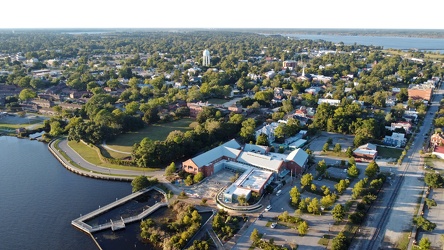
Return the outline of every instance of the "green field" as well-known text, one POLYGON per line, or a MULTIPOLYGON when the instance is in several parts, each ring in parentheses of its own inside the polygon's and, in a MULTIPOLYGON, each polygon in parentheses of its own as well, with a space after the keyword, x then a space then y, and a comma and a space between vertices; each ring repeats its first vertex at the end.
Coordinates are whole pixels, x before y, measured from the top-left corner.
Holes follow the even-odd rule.
POLYGON ((116 138, 111 141, 107 141, 107 146, 115 150, 126 152, 131 152, 132 148, 135 143, 139 143, 142 139, 146 137, 152 140, 165 140, 170 132, 176 130, 183 131, 190 130, 189 125, 194 121, 191 119, 183 119, 175 121, 169 123, 149 125, 149 126, 136 132, 131 132, 120 135, 116 138))
POLYGON ((69 141, 68 144, 70 147, 80 155, 81 155, 83 159, 92 164, 109 168, 118 169, 129 170, 133 170, 142 172, 147 171, 154 171, 159 169, 149 168, 140 168, 136 167, 124 166, 113 164, 105 163, 100 160, 97 152, 92 148, 81 142, 69 141))
POLYGON ((403 150, 402 149, 390 148, 386 147, 382 147, 378 146, 377 148, 377 152, 378 152, 377 156, 381 158, 392 158, 399 159, 399 158, 401 155, 403 150))

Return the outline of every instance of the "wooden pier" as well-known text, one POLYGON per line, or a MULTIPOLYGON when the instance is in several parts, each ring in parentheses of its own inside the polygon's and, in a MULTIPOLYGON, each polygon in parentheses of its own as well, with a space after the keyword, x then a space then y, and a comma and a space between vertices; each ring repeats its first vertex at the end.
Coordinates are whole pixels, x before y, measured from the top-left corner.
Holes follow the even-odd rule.
POLYGON ((89 234, 99 231, 111 228, 114 231, 124 229, 126 224, 136 221, 139 221, 150 214, 155 211, 159 208, 168 205, 168 201, 166 193, 162 189, 155 187, 151 187, 151 188, 140 191, 129 195, 125 197, 100 208, 78 218, 72 221, 71 224, 81 230, 89 234), (90 219, 116 207, 121 205, 151 190, 155 190, 163 194, 165 198, 166 202, 159 202, 145 210, 141 213, 135 216, 124 218, 119 219, 121 220, 107 222, 107 223, 94 226, 90 225, 84 222, 90 219))

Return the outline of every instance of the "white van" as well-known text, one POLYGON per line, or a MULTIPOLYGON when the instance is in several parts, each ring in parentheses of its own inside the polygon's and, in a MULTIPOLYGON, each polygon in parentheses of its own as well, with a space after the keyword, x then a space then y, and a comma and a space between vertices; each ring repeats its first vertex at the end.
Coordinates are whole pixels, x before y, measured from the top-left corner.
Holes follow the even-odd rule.
POLYGON ((279 196, 281 194, 282 190, 278 190, 276 193, 276 196, 279 196))

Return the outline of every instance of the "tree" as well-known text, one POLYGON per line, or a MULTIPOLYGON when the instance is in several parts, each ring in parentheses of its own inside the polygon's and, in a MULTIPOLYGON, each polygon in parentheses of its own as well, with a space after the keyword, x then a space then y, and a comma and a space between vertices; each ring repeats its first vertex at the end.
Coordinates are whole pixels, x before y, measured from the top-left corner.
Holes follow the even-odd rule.
POLYGON ((326 142, 323 146, 322 150, 323 152, 327 152, 329 149, 329 144, 327 143, 326 142))
POLYGON ((313 214, 321 213, 320 212, 320 207, 319 200, 317 198, 313 198, 310 203, 309 203, 307 207, 307 211, 313 214))
POLYGON ((343 220, 345 215, 345 210, 342 204, 338 204, 333 208, 332 213, 333 217, 335 220, 335 221, 339 222, 343 220))
POLYGON ((297 187, 298 186, 294 186, 290 191, 291 204, 294 206, 296 206, 298 203, 301 195, 297 187))
POLYGON ((429 186, 429 187, 436 188, 442 187, 444 183, 444 179, 443 178, 440 174, 436 173, 426 173, 424 178, 425 184, 429 186))
POLYGON ((347 158, 348 157, 350 158, 353 157, 353 151, 351 147, 348 147, 346 151, 347 158))
POLYGON ((257 243, 255 242, 259 241, 260 237, 259 232, 256 228, 254 228, 250 236, 250 240, 254 243, 257 243))
POLYGON ((429 207, 429 209, 433 206, 437 206, 437 204, 435 200, 433 199, 425 198, 425 201, 428 209, 429 207))
POLYGON ((166 167, 165 171, 165 175, 168 176, 169 176, 175 173, 176 169, 175 163, 173 162, 168 166, 166 167))
POLYGON ((413 219, 414 224, 426 231, 431 231, 435 229, 436 228, 436 224, 426 219, 422 216, 418 216, 413 219))
POLYGON ((184 181, 185 185, 189 186, 193 184, 193 179, 192 175, 188 175, 184 181))
POLYGON ((366 183, 367 183, 367 178, 365 178, 357 182, 354 186, 352 190, 352 198, 355 199, 361 195, 364 192, 366 183))
POLYGON ((35 92, 30 89, 24 89, 20 92, 19 97, 19 99, 23 101, 27 101, 28 100, 36 97, 38 95, 35 92))
POLYGON ((320 202, 323 207, 327 209, 331 207, 334 203, 336 200, 336 195, 334 194, 328 194, 321 198, 320 202))
POLYGON ((204 175, 203 172, 199 172, 195 175, 194 175, 193 179, 194 183, 198 183, 204 179, 204 175))
POLYGON ((375 161, 371 161, 368 165, 366 169, 365 170, 365 175, 371 178, 375 177, 378 172, 379 174, 380 169, 378 165, 375 161))
POLYGON ((243 140, 247 142, 252 140, 254 138, 253 136, 255 131, 256 125, 256 123, 254 119, 252 118, 248 118, 248 119, 242 122, 242 127, 240 132, 240 136, 244 139, 243 140))
POLYGON ((313 175, 310 173, 306 173, 308 174, 304 174, 301 178, 300 182, 303 189, 306 186, 312 185, 311 184, 313 180, 313 175))
POLYGON ((348 244, 347 239, 343 232, 340 232, 332 241, 332 250, 347 250, 348 248, 348 244))
POLYGON ((243 194, 239 196, 238 197, 238 201, 241 206, 244 205, 248 204, 247 203, 247 200, 245 195, 243 194))
POLYGON ((427 250, 431 249, 431 241, 426 237, 422 237, 418 245, 419 249, 423 250, 427 250))
POLYGON ((61 126, 60 122, 58 121, 52 121, 50 124, 51 129, 50 130, 49 134, 52 136, 58 136, 62 134, 64 130, 63 129, 61 126))
POLYGON ((309 227, 306 221, 302 221, 304 222, 299 223, 298 228, 298 232, 300 236, 302 236, 306 235, 306 234, 308 231, 309 227))
POLYGON ((261 134, 257 137, 256 144, 257 145, 269 146, 268 138, 267 135, 263 134, 261 134))
POLYGON ((353 177, 351 178, 355 178, 359 176, 359 170, 355 164, 354 164, 350 166, 347 171, 348 176, 353 177))
POLYGON ((341 180, 336 184, 334 186, 336 190, 337 190, 339 194, 341 194, 345 191, 349 184, 349 181, 347 180, 341 180))
POLYGON ((338 143, 336 143, 334 147, 333 151, 337 153, 341 152, 342 148, 340 144, 338 143))
POLYGON ((327 165, 324 159, 320 161, 319 161, 316 167, 316 170, 321 174, 325 173, 325 172, 327 169, 327 165))
POLYGON ((148 187, 150 185, 150 181, 148 180, 146 176, 141 175, 134 178, 131 183, 133 193, 141 190, 148 187))

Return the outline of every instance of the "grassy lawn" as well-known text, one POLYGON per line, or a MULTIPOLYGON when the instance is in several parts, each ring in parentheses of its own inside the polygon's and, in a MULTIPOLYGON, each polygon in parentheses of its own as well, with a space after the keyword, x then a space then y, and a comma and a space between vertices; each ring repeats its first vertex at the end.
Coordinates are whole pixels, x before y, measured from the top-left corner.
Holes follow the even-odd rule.
POLYGON ((350 159, 349 158, 346 153, 347 152, 337 152, 331 151, 327 151, 325 152, 321 152, 320 155, 325 156, 331 156, 338 157, 346 159, 350 159))
POLYGON ((88 146, 81 142, 70 141, 69 140, 68 145, 80 155, 81 155, 83 159, 84 159, 92 164, 99 166, 116 169, 141 171, 140 172, 142 173, 148 171, 154 171, 159 169, 146 168, 143 168, 124 166, 114 164, 110 164, 106 163, 100 161, 98 154, 94 149, 88 146))
POLYGON ((378 152, 377 156, 383 158, 394 158, 399 159, 399 158, 401 155, 403 150, 401 149, 397 149, 393 148, 383 147, 377 146, 377 152, 378 152))
POLYGON ((132 148, 135 143, 139 143, 143 138, 147 137, 153 140, 165 140, 169 133, 175 130, 186 131, 190 129, 189 126, 193 121, 192 119, 181 119, 173 122, 162 124, 157 124, 151 125, 147 127, 136 132, 127 133, 120 135, 112 141, 108 141, 107 144, 110 148, 120 151, 127 152, 131 152, 132 148))
POLYGON ((329 243, 329 240, 333 238, 331 235, 325 234, 318 242, 319 245, 322 245, 327 247, 329 243))

